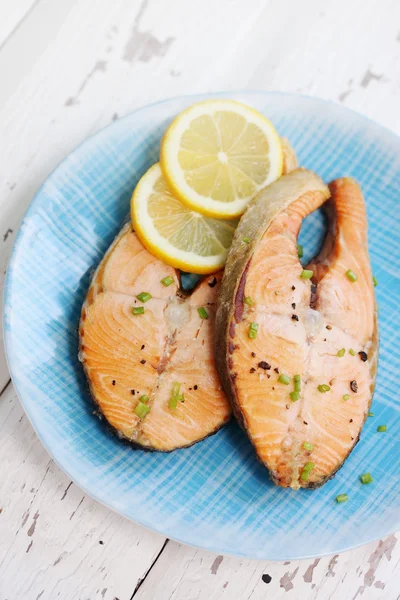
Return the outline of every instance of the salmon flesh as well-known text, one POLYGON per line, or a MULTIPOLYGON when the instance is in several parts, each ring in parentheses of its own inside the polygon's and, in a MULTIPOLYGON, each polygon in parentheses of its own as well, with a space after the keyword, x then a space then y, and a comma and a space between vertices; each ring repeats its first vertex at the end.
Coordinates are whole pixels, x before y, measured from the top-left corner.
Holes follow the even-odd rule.
POLYGON ((229 420, 231 413, 230 405, 222 389, 213 358, 216 301, 220 286, 221 273, 206 277, 189 296, 180 287, 179 272, 157 259, 144 248, 129 224, 125 226, 108 251, 95 273, 82 309, 79 331, 80 337, 80 355, 93 397, 102 415, 121 438, 150 449, 168 451, 190 445, 214 433, 229 420), (142 303, 136 296, 144 292, 151 294, 151 299, 142 303), (143 314, 133 314, 133 308, 144 308, 143 314), (164 285, 160 282, 169 277, 172 284, 164 285))
POLYGON ((327 187, 317 175, 298 168, 266 188, 253 200, 238 226, 223 277, 216 321, 216 363, 225 389, 239 421, 247 433, 261 462, 267 467, 275 484, 296 489, 318 487, 335 474, 356 444, 368 413, 374 388, 377 366, 378 340, 375 297, 367 246, 367 219, 364 201, 359 185, 350 177, 336 180, 327 187), (324 246, 317 257, 305 268, 298 259, 297 238, 303 218, 325 203, 329 227, 324 246))

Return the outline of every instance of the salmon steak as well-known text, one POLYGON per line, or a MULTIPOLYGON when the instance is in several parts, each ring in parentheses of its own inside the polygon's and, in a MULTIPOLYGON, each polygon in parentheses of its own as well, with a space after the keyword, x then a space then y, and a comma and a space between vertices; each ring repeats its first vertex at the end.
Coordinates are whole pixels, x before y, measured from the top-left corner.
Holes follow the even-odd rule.
POLYGON ((351 178, 337 179, 328 188, 316 174, 303 169, 296 169, 261 191, 249 205, 237 228, 223 277, 216 320, 216 363, 225 390, 232 404, 236 417, 246 432, 260 461, 266 466, 275 485, 294 488, 318 488, 336 473, 355 446, 369 411, 374 389, 377 368, 378 340, 375 296, 367 245, 367 215, 360 186, 351 178), (328 231, 321 252, 304 268, 298 256, 297 238, 303 218, 324 204, 328 218, 328 231))
POLYGON ((221 273, 205 277, 189 295, 181 289, 179 272, 151 255, 141 244, 129 223, 122 230, 106 254, 95 273, 82 309, 79 329, 80 355, 92 395, 100 413, 120 438, 149 449, 167 451, 190 445, 214 433, 230 419, 231 407, 222 389, 213 358, 216 301, 221 279, 221 273))

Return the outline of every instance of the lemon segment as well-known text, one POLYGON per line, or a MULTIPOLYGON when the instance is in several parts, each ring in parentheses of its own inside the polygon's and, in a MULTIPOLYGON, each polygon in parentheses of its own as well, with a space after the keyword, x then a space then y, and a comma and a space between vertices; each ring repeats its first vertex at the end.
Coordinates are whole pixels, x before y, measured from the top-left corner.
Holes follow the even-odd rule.
POLYGON ((161 170, 158 162, 146 172, 137 185, 131 198, 131 215, 134 229, 143 245, 155 256, 171 266, 190 272, 202 274, 213 273, 224 266, 237 224, 237 220, 232 221, 210 218, 193 211, 186 206, 171 193, 161 170))
POLYGON ((178 115, 168 128, 162 140, 160 157, 161 167, 167 182, 174 195, 190 208, 205 215, 218 218, 233 218, 242 214, 251 198, 261 189, 281 176, 283 167, 283 154, 281 141, 275 129, 269 120, 257 111, 239 102, 227 100, 212 100, 195 104, 178 115))

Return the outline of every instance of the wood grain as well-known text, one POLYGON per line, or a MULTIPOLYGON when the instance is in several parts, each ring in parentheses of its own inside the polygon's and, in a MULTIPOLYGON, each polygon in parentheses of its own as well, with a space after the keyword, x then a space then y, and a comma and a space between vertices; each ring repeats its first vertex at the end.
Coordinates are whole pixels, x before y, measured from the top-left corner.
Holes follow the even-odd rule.
MULTIPOLYGON (((0 288, 14 239, 25 210, 44 179, 75 146, 103 126, 142 105, 173 95, 224 89, 274 89, 315 95, 356 109, 400 134, 398 103, 400 88, 400 4, 395 0, 339 0, 333 4, 312 0, 302 3, 286 3, 269 0, 203 0, 202 4, 178 0, 162 3, 155 0, 17 0, 2 0, 0 7, 0 239, 0 288)), ((51 600, 124 599, 178 600, 229 598, 242 600, 264 598, 394 600, 399 597, 400 545, 395 536, 339 556, 287 563, 266 563, 219 557, 169 541, 128 522, 86 497, 56 467, 38 441, 9 384, 0 401, 0 600, 51 600)), ((4 356, 0 351, 0 391, 9 380, 4 356)))

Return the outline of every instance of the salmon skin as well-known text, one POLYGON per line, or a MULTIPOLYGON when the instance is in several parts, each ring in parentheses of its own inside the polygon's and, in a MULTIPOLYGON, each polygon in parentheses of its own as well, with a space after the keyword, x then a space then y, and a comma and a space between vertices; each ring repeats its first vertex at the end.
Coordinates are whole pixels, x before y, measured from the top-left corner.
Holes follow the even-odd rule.
POLYGON ((327 187, 313 172, 297 169, 266 188, 253 200, 238 226, 223 277, 216 320, 216 362, 224 387, 239 421, 247 433, 261 462, 267 467, 275 484, 296 489, 319 487, 336 473, 356 444, 368 413, 374 388, 377 366, 378 338, 374 289, 367 247, 367 216, 360 186, 351 178, 338 179, 327 187), (299 263, 297 239, 303 218, 326 202, 330 230, 320 254, 305 268, 299 263))
POLYGON ((151 255, 142 245, 129 224, 123 228, 101 262, 93 278, 82 311, 79 329, 80 345, 79 355, 89 383, 91 393, 101 413, 120 438, 149 449, 167 451, 191 445, 215 432, 229 420, 232 411, 220 383, 213 358, 214 330, 216 304, 222 273, 217 273, 202 280, 190 295, 181 290, 179 272, 151 255), (152 298, 143 303, 136 296, 146 291, 152 298), (133 308, 144 308, 143 314, 133 314, 133 308), (149 407, 136 414, 138 404, 149 407), (170 277, 171 285, 165 285, 160 282, 170 277), (172 396, 180 397, 171 403, 172 396), (203 307, 202 316, 197 311, 203 307), (176 384, 181 386, 176 394, 176 384))

